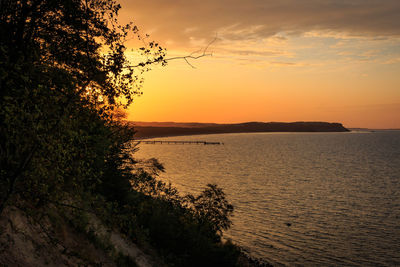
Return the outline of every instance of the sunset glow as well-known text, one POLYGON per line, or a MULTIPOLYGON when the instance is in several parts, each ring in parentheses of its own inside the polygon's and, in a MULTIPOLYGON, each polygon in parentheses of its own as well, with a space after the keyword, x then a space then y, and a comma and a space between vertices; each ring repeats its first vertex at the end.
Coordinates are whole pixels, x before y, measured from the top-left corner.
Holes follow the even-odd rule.
POLYGON ((293 0, 281 1, 191 1, 134 1, 123 0, 121 18, 123 22, 131 20, 138 25, 143 33, 149 33, 151 37, 168 49, 168 57, 184 55, 205 47, 217 35, 217 40, 208 49, 214 56, 191 61, 193 68, 183 60, 170 61, 166 67, 157 67, 146 75, 143 93, 129 109, 129 119, 137 121, 216 122, 272 121, 318 121, 341 122, 347 127, 390 128, 400 128, 400 21, 398 17, 400 10, 400 1, 297 1, 293 0))

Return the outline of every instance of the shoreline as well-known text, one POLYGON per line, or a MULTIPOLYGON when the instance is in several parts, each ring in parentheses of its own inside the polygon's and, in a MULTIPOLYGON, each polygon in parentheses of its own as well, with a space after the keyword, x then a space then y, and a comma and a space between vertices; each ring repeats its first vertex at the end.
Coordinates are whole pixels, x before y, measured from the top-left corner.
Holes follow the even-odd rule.
POLYGON ((350 132, 350 130, 346 128, 340 123, 316 122, 302 122, 284 123, 270 122, 266 123, 260 122, 252 122, 236 124, 216 124, 211 126, 205 123, 203 127, 200 123, 197 127, 191 127, 184 124, 177 126, 177 124, 172 124, 172 127, 167 125, 161 126, 147 126, 136 125, 132 122, 127 124, 135 130, 135 137, 138 139, 145 139, 163 137, 182 136, 199 135, 216 134, 239 133, 254 133, 277 132, 299 133, 335 132, 350 132))
MULTIPOLYGON (((261 133, 277 133, 277 134, 281 133, 285 133, 289 134, 294 133, 311 133, 309 134, 318 133, 346 133, 355 132, 357 131, 341 132, 282 132, 284 131, 278 132, 274 132, 268 131, 270 132, 230 132, 218 133, 207 133, 181 134, 161 135, 149 136, 145 136, 138 138, 134 139, 134 141, 139 141, 157 138, 161 138, 178 137, 198 136, 201 135, 214 135, 233 134, 242 134, 261 133)), ((365 131, 366 133, 372 131, 365 131)))

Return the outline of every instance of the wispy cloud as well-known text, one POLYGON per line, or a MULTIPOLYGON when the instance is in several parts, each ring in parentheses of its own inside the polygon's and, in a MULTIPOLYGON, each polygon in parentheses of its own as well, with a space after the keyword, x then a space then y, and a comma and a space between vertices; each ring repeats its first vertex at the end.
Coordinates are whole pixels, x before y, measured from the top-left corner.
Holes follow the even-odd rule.
POLYGON ((395 64, 400 63, 400 57, 395 57, 397 58, 391 58, 384 61, 383 64, 395 64))
POLYGON ((400 51, 393 48, 393 43, 398 46, 400 38, 400 0, 285 0, 254 0, 250 1, 240 0, 181 0, 169 1, 165 0, 137 1, 122 0, 123 10, 123 16, 134 19, 139 25, 143 25, 144 32, 152 34, 152 38, 160 41, 167 46, 170 50, 191 52, 206 45, 217 32, 219 41, 212 45, 213 52, 223 57, 228 56, 238 59, 245 58, 252 62, 260 61, 275 65, 279 65, 270 62, 307 62, 314 65, 318 61, 323 64, 331 63, 336 56, 336 62, 375 62, 379 56, 379 61, 388 64, 397 63, 396 58, 400 55, 400 51), (385 45, 388 49, 380 49, 385 45), (278 59, 271 61, 271 57, 278 59))
POLYGON ((125 12, 132 15, 139 23, 149 27, 157 26, 158 30, 157 35, 173 37, 183 41, 187 40, 187 35, 194 33, 186 29, 196 29, 197 38, 204 38, 218 31, 224 33, 226 38, 241 39, 270 37, 280 32, 286 32, 294 34, 307 32, 317 34, 340 34, 350 36, 368 36, 381 37, 400 36, 400 1, 396 0, 291 0, 254 0, 250 1, 240 0, 181 0, 169 1, 163 0, 141 1, 133 1, 125 0, 121 2, 127 10, 125 12))

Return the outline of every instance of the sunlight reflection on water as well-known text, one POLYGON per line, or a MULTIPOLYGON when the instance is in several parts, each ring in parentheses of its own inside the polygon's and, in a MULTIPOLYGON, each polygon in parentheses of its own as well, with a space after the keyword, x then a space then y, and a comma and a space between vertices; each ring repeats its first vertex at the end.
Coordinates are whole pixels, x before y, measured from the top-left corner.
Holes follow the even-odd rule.
POLYGON ((224 146, 204 145, 141 145, 135 157, 142 158, 156 157, 166 167, 166 172, 160 176, 164 179, 170 181, 183 193, 198 193, 209 183, 216 183, 224 189, 228 198, 235 205, 234 225, 225 235, 250 251, 252 255, 266 260, 276 265, 304 265, 395 266, 400 264, 400 132, 375 132, 373 133, 262 133, 209 135, 161 138, 165 140, 198 140, 224 142, 224 146))

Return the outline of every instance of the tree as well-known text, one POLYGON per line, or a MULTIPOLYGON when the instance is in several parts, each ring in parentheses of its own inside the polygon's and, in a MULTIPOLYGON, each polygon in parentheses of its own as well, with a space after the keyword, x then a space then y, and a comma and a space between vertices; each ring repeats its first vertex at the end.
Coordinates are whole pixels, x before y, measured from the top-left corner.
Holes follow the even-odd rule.
POLYGON ((232 205, 227 201, 225 197, 225 193, 215 184, 208 184, 206 188, 199 195, 195 197, 191 195, 186 196, 188 205, 192 210, 195 218, 199 218, 200 224, 208 224, 208 227, 210 227, 213 233, 217 233, 220 238, 222 235, 222 231, 229 229, 232 223, 230 219, 232 215, 234 209, 232 205))
POLYGON ((236 262, 231 252, 236 255, 238 250, 229 248, 220 242, 222 231, 230 226, 233 208, 225 199, 223 191, 213 184, 198 196, 181 197, 175 188, 155 178, 164 167, 154 159, 138 164, 131 156, 132 148, 127 146, 134 133, 132 129, 120 121, 122 116, 118 109, 128 106, 140 92, 143 80, 141 75, 155 64, 165 65, 167 60, 178 59, 188 60, 205 56, 209 45, 200 54, 166 59, 164 49, 154 42, 146 43, 136 50, 138 57, 135 62, 130 62, 125 55, 125 42, 130 34, 142 40, 136 26, 132 24, 121 26, 116 19, 120 6, 114 0, 0 0, 0 207, 0 215, 7 203, 16 203, 21 199, 26 201, 20 203, 50 208, 49 202, 81 212, 85 204, 92 211, 98 212, 99 217, 118 227, 133 239, 145 235, 169 255, 181 255, 175 262, 184 266, 214 262, 216 266, 227 266, 220 263, 223 253, 226 258, 222 262, 236 262))
POLYGON ((138 49, 138 62, 131 64, 124 53, 126 49, 124 44, 129 34, 141 39, 138 28, 131 23, 126 25, 118 24, 117 17, 120 5, 111 0, 0 0, 0 152, 1 174, 0 187, 1 193, 0 214, 10 197, 17 191, 22 195, 33 195, 37 198, 49 197, 50 192, 57 192, 61 194, 67 190, 72 192, 84 184, 91 184, 98 173, 94 166, 102 154, 104 158, 107 152, 113 145, 113 140, 105 137, 112 134, 112 127, 104 127, 116 124, 113 120, 113 112, 116 108, 129 106, 140 91, 143 80, 142 75, 153 64, 165 64, 165 50, 156 43, 151 42, 138 49))

